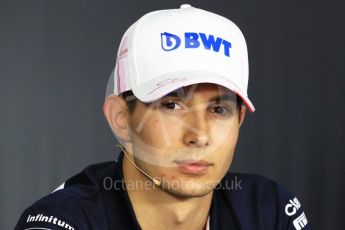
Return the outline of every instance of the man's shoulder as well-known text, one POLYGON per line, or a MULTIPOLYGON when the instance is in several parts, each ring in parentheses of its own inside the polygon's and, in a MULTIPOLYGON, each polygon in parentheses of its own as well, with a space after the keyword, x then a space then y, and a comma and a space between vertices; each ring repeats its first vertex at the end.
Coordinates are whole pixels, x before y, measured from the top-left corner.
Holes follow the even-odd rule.
POLYGON ((224 199, 233 204, 248 204, 245 206, 250 207, 252 203, 252 205, 261 205, 266 201, 272 204, 280 201, 280 196, 285 196, 290 197, 289 192, 280 185, 274 181, 266 177, 259 175, 254 174, 240 173, 228 172, 221 181, 216 190, 224 199), (257 204, 254 203, 257 202, 257 204))
POLYGON ((61 206, 72 205, 75 203, 79 203, 84 201, 88 201, 97 195, 101 188, 102 184, 102 179, 107 176, 113 176, 113 170, 115 166, 115 162, 102 162, 104 163, 93 164, 88 166, 80 172, 67 180, 59 186, 51 193, 45 196, 33 204, 33 206, 43 206, 57 207, 61 206))
POLYGON ((228 187, 224 190, 233 190, 238 191, 255 193, 257 194, 271 192, 276 192, 276 189, 281 189, 287 192, 280 184, 275 181, 271 179, 261 175, 244 173, 231 172, 227 172, 225 176, 223 178, 221 182, 223 184, 228 187))
POLYGON ((240 219, 244 217, 242 224, 245 225, 241 227, 247 228, 250 223, 246 220, 252 219, 258 221, 254 224, 261 227, 257 229, 291 229, 301 229, 307 225, 307 220, 300 202, 296 196, 290 192, 283 186, 275 181, 266 177, 260 175, 240 173, 228 173, 224 177, 216 191, 216 195, 218 200, 219 206, 227 205, 227 207, 231 207, 233 213, 240 219))
MULTIPOLYGON (((45 196, 34 203, 23 212, 19 221, 15 229, 25 229, 31 227, 40 227, 52 229, 80 229, 82 224, 83 226, 88 222, 81 221, 91 217, 101 225, 104 220, 105 216, 102 197, 100 194, 102 183, 102 178, 111 174, 116 162, 106 162, 102 163, 96 164, 87 167, 79 173, 67 180, 51 193, 45 196)), ((81 229, 88 229, 88 227, 84 226, 81 229)))
POLYGON ((281 184, 271 179, 264 176, 255 174, 239 173, 228 172, 224 177, 220 184, 221 184, 221 190, 225 196, 238 200, 244 199, 248 202, 252 202, 261 205, 271 205, 275 207, 279 204, 283 205, 295 198, 294 194, 293 194, 281 184))

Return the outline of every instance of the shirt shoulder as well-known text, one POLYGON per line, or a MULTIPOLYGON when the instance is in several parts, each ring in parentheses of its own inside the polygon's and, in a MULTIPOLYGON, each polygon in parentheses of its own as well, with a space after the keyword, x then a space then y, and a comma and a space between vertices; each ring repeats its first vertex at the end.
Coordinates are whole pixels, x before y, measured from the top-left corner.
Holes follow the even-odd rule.
POLYGON ((71 230, 82 229, 94 229, 95 225, 100 229, 107 229, 107 222, 102 198, 99 193, 101 183, 98 178, 101 171, 109 167, 113 167, 114 163, 109 162, 105 163, 97 164, 88 167, 78 174, 69 179, 50 194, 37 201, 25 210, 22 214, 15 228, 16 230, 23 229, 67 229, 71 230))
POLYGON ((278 183, 266 177, 252 174, 232 173, 227 173, 221 182, 221 188, 219 192, 221 198, 224 202, 229 204, 243 229, 251 229, 253 226, 256 229, 288 229, 295 230, 308 229, 309 227, 307 219, 302 206, 298 198, 278 183))

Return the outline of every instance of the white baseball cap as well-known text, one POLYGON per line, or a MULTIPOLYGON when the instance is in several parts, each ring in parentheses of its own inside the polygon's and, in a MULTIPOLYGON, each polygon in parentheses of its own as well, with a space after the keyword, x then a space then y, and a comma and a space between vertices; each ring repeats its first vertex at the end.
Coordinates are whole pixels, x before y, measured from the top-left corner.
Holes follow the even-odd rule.
POLYGON ((132 90, 133 94, 141 101, 146 103, 154 101, 181 87, 199 83, 214 83, 228 88, 242 98, 248 109, 252 112, 256 110, 247 95, 248 77, 248 57, 245 39, 241 31, 232 21, 213 13, 184 4, 178 9, 161 10, 148 13, 135 22, 125 33, 121 41, 117 56, 115 69, 113 70, 110 82, 112 90, 111 94, 118 95, 125 91, 132 90))

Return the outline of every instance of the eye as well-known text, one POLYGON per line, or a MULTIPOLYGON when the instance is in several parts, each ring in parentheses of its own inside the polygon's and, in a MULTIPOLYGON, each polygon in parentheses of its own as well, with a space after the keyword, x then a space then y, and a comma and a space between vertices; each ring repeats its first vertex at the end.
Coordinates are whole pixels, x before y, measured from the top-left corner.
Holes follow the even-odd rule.
POLYGON ((174 102, 162 102, 161 105, 162 108, 168 110, 179 110, 183 108, 178 104, 179 103, 174 102))
POLYGON ((232 114, 230 109, 226 107, 218 105, 215 106, 214 105, 211 109, 211 112, 214 113, 216 113, 222 116, 230 116, 232 114))

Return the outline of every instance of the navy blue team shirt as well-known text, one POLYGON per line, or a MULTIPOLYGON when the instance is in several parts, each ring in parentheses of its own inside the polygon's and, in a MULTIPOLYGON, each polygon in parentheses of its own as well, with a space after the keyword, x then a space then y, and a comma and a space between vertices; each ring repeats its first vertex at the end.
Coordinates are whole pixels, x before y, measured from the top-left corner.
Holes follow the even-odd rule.
MULTIPOLYGON (((39 200, 23 212, 14 230, 56 229, 73 230, 136 230, 141 228, 137 220, 124 183, 122 167, 123 152, 121 152, 116 162, 108 162, 92 165, 86 168, 80 173, 67 180, 61 188, 39 200)), ((210 230, 272 230, 285 229, 294 230, 309 229, 308 221, 300 203, 297 198, 288 192, 281 186, 273 181, 261 176, 247 174, 227 173, 219 185, 214 189, 210 211, 210 230)))

